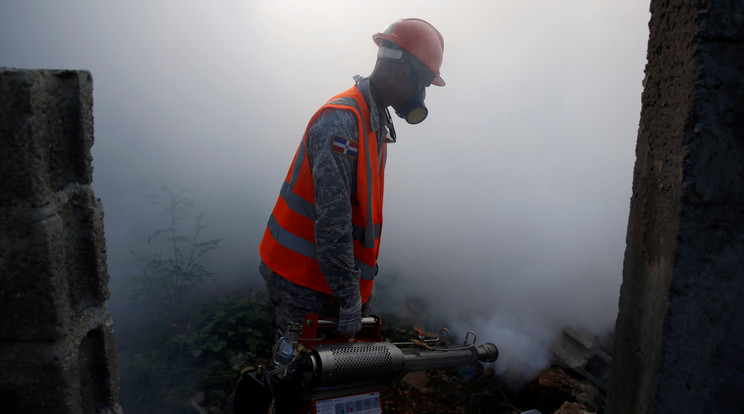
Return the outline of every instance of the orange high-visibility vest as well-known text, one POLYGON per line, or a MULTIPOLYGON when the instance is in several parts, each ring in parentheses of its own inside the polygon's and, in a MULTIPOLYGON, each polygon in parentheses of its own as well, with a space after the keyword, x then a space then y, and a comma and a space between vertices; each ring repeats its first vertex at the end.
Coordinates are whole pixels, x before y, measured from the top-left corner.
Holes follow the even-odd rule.
POLYGON ((324 108, 333 108, 352 111, 356 115, 358 128, 357 181, 356 197, 352 197, 352 222, 355 265, 361 270, 360 291, 363 303, 368 300, 372 290, 381 232, 384 179, 384 166, 386 154, 386 142, 382 144, 382 160, 378 159, 377 138, 370 125, 370 111, 360 91, 356 86, 332 98, 310 120, 281 190, 278 200, 272 212, 259 249, 260 255, 265 264, 276 273, 297 284, 331 295, 333 294, 319 267, 315 254, 315 226, 314 183, 308 159, 308 131, 324 108))

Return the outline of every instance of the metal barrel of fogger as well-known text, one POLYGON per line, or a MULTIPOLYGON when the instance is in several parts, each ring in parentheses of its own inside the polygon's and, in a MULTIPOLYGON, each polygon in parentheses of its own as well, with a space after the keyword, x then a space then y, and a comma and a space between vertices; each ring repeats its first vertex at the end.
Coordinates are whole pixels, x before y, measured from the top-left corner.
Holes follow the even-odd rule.
POLYGON ((442 348, 431 350, 420 348, 400 348, 393 343, 379 342, 362 342, 358 343, 338 343, 319 345, 313 349, 312 353, 301 363, 302 381, 304 385, 315 386, 324 386, 365 382, 385 381, 394 378, 398 375, 406 372, 471 365, 478 361, 493 362, 498 358, 498 349, 492 343, 486 343, 479 346, 469 345, 450 349, 442 348))

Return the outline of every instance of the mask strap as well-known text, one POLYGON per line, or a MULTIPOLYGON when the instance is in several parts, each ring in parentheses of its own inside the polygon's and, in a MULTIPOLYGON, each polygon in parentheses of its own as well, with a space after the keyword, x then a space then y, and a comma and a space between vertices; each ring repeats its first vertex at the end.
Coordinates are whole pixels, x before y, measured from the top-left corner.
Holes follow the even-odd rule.
POLYGON ((394 144, 397 140, 396 132, 395 131, 391 116, 388 108, 386 107, 384 111, 385 112, 386 124, 389 130, 389 136, 394 144))

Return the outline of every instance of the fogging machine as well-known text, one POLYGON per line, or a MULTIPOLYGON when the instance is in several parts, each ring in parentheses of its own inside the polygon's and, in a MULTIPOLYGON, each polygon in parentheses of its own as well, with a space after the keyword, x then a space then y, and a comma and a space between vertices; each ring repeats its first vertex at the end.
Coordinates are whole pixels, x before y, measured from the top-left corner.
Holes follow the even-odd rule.
POLYGON ((387 382, 407 372, 472 365, 479 361, 492 362, 498 358, 498 349, 492 342, 475 346, 476 336, 471 330, 461 345, 450 345, 449 332, 445 327, 440 330, 437 338, 427 339, 422 335, 408 342, 383 342, 381 336, 382 320, 377 316, 363 318, 361 331, 353 338, 334 335, 335 322, 319 319, 315 314, 308 314, 302 324, 292 324, 283 333, 278 331, 273 356, 273 368, 259 366, 243 372, 235 390, 233 404, 234 414, 259 413, 316 414, 359 413, 369 414, 382 413, 381 393, 387 382))

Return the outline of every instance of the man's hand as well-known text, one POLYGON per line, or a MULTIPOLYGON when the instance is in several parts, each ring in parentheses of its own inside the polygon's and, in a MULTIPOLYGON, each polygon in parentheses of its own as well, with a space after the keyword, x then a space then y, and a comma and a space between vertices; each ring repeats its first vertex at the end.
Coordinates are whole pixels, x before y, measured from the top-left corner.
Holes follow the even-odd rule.
POLYGON ((351 302, 345 301, 341 301, 339 312, 339 320, 337 328, 337 332, 342 335, 352 337, 361 330, 362 326, 361 308, 362 304, 361 298, 358 294, 357 297, 351 300, 351 302))

